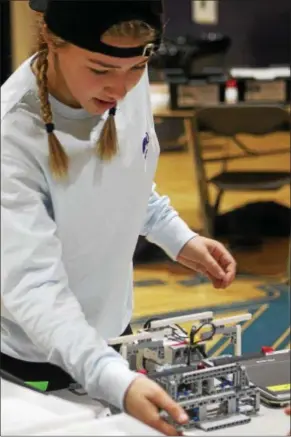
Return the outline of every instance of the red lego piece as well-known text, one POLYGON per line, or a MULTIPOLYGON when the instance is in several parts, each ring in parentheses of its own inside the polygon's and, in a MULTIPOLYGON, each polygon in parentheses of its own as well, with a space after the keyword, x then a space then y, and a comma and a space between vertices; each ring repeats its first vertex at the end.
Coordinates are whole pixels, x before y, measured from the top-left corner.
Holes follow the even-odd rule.
POLYGON ((274 349, 272 347, 266 346, 262 346, 261 351, 262 353, 266 354, 274 352, 274 349))

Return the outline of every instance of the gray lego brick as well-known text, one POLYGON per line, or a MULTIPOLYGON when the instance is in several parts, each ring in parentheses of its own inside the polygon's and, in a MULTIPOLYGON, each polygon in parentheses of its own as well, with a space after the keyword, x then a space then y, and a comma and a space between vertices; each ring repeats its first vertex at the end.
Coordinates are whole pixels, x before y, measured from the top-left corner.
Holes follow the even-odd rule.
POLYGON ((191 372, 194 370, 192 366, 183 366, 179 367, 173 368, 159 372, 154 372, 148 375, 149 378, 154 379, 159 379, 163 377, 169 377, 167 376, 182 374, 182 375, 185 373, 191 372))
POLYGON ((209 405, 212 403, 220 402, 222 401, 226 401, 232 398, 235 398, 239 395, 233 390, 229 390, 221 393, 216 393, 209 395, 205 395, 197 397, 193 399, 188 400, 179 402, 180 406, 184 408, 189 408, 196 407, 204 405, 209 405))
POLYGON ((162 340, 158 340, 154 342, 152 341, 143 341, 137 344, 128 345, 128 351, 130 352, 141 349, 149 348, 152 350, 154 350, 158 348, 162 348, 163 346, 163 342, 162 340))
POLYGON ((227 427, 245 424, 250 422, 251 418, 242 414, 238 414, 240 415, 233 415, 229 417, 225 417, 218 419, 205 422, 197 422, 196 426, 205 431, 212 431, 227 427))
POLYGON ((189 373, 189 377, 194 377, 195 380, 204 379, 214 377, 218 378, 225 375, 229 373, 235 372, 239 370, 237 364, 229 364, 222 366, 217 366, 212 368, 208 368, 197 370, 191 366, 182 366, 179 368, 171 369, 160 372, 152 373, 148 375, 151 379, 158 379, 164 377, 168 377, 172 375, 184 374, 189 373))

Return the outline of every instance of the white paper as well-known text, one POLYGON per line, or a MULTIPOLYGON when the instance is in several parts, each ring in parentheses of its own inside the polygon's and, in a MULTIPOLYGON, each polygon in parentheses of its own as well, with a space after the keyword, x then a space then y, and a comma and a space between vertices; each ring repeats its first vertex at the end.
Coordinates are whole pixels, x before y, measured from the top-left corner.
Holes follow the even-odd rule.
POLYGON ((218 1, 220 0, 192 0, 192 19, 195 23, 200 24, 217 24, 218 22, 218 1))

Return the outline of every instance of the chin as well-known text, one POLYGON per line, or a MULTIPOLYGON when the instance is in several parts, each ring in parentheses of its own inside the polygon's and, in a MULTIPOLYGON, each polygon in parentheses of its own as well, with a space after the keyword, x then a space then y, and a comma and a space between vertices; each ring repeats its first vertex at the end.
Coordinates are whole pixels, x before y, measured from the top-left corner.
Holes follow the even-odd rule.
POLYGON ((83 105, 82 105, 83 107, 89 114, 94 115, 101 115, 105 112, 103 111, 95 105, 89 102, 87 102, 83 105))

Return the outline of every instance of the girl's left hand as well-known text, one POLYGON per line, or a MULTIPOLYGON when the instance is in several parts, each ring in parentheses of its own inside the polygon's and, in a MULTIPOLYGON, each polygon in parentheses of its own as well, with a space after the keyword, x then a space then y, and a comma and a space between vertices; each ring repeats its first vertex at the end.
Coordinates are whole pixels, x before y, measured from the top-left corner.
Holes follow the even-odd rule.
POLYGON ((236 273, 236 262, 228 251, 220 242, 201 236, 195 236, 184 246, 177 257, 177 261, 187 267, 195 271, 205 275, 212 281, 214 288, 227 288, 234 280, 236 273))

